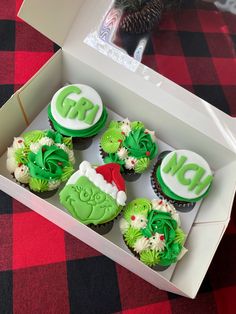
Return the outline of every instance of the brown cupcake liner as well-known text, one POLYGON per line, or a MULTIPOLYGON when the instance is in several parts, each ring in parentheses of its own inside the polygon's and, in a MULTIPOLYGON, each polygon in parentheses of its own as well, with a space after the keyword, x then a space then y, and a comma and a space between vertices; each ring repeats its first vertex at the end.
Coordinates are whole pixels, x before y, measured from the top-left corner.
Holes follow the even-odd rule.
POLYGON ((122 209, 118 215, 112 220, 106 223, 96 225, 92 224, 86 225, 98 233, 102 235, 103 235, 109 232, 112 228, 114 224, 114 221, 120 218, 121 218, 123 209, 122 209))
MULTIPOLYGON (((163 266, 158 264, 154 266, 149 266, 145 264, 147 266, 151 268, 156 271, 163 271, 169 268, 171 266, 163 266)), ((140 255, 136 252, 135 252, 133 248, 131 248, 125 240, 124 235, 123 238, 124 242, 133 255, 139 260, 143 263, 140 259, 140 255)))
MULTIPOLYGON (((93 141, 93 139, 96 135, 88 137, 72 137, 73 147, 74 150, 85 150, 90 147, 93 141)), ((54 126, 51 120, 49 119, 48 119, 50 126, 54 131, 58 132, 54 127, 54 126)), ((63 134, 61 134, 65 137, 70 137, 63 134)))
POLYGON ((188 212, 192 210, 195 206, 196 203, 195 202, 191 202, 175 200, 166 195, 162 190, 160 185, 156 177, 156 172, 158 167, 160 166, 163 159, 170 151, 164 151, 166 152, 162 152, 158 157, 157 161, 154 166, 151 173, 151 184, 153 189, 155 193, 160 199, 164 199, 173 205, 176 209, 177 210, 181 212, 188 212))

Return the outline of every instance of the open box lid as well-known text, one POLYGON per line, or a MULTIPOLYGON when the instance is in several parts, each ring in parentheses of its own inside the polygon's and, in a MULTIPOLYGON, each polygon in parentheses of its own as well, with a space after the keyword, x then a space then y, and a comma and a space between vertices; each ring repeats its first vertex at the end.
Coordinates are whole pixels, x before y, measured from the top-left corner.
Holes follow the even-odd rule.
MULTIPOLYGON (((109 79, 128 89, 142 98, 152 103, 175 116, 181 123, 189 125, 196 130, 212 140, 216 145, 220 145, 229 152, 231 156, 230 160, 234 159, 233 165, 222 168, 218 175, 224 178, 228 173, 228 179, 224 182, 224 186, 227 193, 220 191, 215 191, 221 195, 222 203, 223 204, 230 199, 232 206, 235 189, 235 177, 232 173, 232 167, 236 169, 236 124, 234 119, 171 81, 140 63, 136 68, 132 70, 122 65, 108 55, 111 48, 109 43, 104 42, 103 51, 98 51, 85 43, 86 39, 98 29, 104 17, 114 2, 110 0, 92 0, 88 1, 84 0, 52 0, 48 1, 44 0, 25 0, 20 10, 19 16, 42 33, 61 46, 63 50, 71 55, 87 66, 96 70, 98 75, 102 73, 109 79), (108 54, 104 54, 104 50, 108 50, 108 54), (233 154, 235 158, 231 158, 233 154)), ((207 208, 209 202, 213 203, 211 212, 207 211, 207 216, 205 210, 201 210, 196 220, 197 223, 228 222, 230 215, 230 208, 222 209, 222 205, 214 201, 214 197, 212 192, 204 202, 204 209, 207 208), (221 210, 217 211, 220 205, 221 210)), ((189 149, 195 145, 189 137, 188 144, 189 149)), ((207 148, 203 144, 202 151, 207 148)), ((212 147, 213 152, 210 154, 214 154, 214 147, 212 147)), ((136 106, 129 102, 130 106, 136 106)), ((227 160, 227 153, 225 157, 227 160)))
POLYGON ((113 0, 92 0, 88 1, 82 0, 40 0, 25 0, 18 15, 24 20, 46 36, 61 46, 64 50, 105 75, 130 89, 146 99, 156 103, 160 107, 182 120, 188 121, 190 125, 203 132, 216 141, 236 153, 236 124, 235 119, 222 112, 205 101, 189 92, 168 79, 142 64, 138 62, 123 52, 109 43, 98 39, 95 34, 98 30, 107 13, 113 4, 113 0), (90 46, 96 46, 95 49, 90 46), (194 115, 191 113, 194 109, 194 115))

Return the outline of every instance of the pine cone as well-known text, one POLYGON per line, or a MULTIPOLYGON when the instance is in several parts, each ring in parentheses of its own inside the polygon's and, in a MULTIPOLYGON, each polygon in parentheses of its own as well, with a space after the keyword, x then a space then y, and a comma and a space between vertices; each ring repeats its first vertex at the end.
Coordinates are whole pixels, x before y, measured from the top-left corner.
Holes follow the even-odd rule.
POLYGON ((141 10, 124 14, 124 15, 121 20, 120 25, 120 29, 125 32, 133 33, 140 34, 138 33, 143 33, 151 31, 155 23, 160 21, 163 9, 164 9, 164 5, 163 0, 151 0, 145 4, 141 10))

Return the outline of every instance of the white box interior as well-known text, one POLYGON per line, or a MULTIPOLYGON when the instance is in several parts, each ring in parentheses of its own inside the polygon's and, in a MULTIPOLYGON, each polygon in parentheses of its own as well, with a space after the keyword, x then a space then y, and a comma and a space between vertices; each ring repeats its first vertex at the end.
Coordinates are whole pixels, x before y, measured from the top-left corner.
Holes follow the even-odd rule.
MULTIPOLYGON (((151 100, 144 98, 117 82, 64 51, 60 50, 32 79, 7 102, 0 112, 0 151, 2 155, 0 163, 0 188, 62 228, 93 247, 159 288, 194 298, 202 281, 229 220, 236 184, 235 172, 236 168, 235 153, 227 147, 214 138, 214 133, 199 131, 195 124, 191 125, 191 115, 189 120, 182 111, 177 118, 169 109, 165 110, 157 104, 162 101, 170 104, 173 108, 176 104, 172 96, 167 94, 159 96, 159 90, 153 95, 151 100), (35 195, 14 182, 7 173, 5 167, 5 158, 4 153, 7 147, 11 145, 13 137, 23 132, 27 124, 33 121, 50 101, 52 96, 58 88, 66 82, 74 83, 78 82, 87 84, 95 88, 101 96, 105 104, 115 112, 124 117, 128 116, 132 120, 140 119, 151 129, 157 130, 159 139, 173 147, 192 149, 206 158, 215 172, 214 184, 211 192, 208 197, 204 200, 188 237, 186 245, 189 249, 188 253, 177 265, 171 280, 167 280, 169 275, 154 271, 140 262, 127 251, 108 240, 109 236, 105 237, 99 235, 87 227, 81 224, 61 209, 58 204, 51 204, 35 195), (15 120, 11 124, 5 122, 15 120)), ((190 107, 190 114, 196 114, 190 107)))

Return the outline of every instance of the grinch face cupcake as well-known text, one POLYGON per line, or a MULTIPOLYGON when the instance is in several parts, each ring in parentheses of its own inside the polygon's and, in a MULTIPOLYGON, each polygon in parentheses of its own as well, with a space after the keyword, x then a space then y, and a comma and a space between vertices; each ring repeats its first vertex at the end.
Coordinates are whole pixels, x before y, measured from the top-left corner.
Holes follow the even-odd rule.
POLYGON ((122 173, 126 179, 131 181, 138 178, 142 173, 146 171, 149 166, 151 160, 157 156, 158 148, 154 131, 147 130, 143 123, 139 121, 130 122, 127 118, 121 122, 117 121, 112 121, 109 126, 108 130, 102 135, 100 143, 101 153, 105 163, 114 162, 120 165, 122 173))
POLYGON ((178 214, 173 206, 167 202, 159 199, 155 199, 151 203, 148 199, 138 198, 129 203, 124 212, 124 217, 119 221, 121 231, 126 244, 133 254, 145 264, 157 270, 164 270, 172 264, 177 262, 187 251, 183 246, 186 237, 183 231, 180 227, 180 219, 178 214))
POLYGON ((107 119, 107 112, 98 93, 92 88, 86 85, 78 84, 74 84, 63 87, 55 93, 48 108, 48 114, 50 121, 52 127, 64 136, 72 137, 74 142, 78 143, 80 149, 84 149, 90 146, 92 137, 99 133, 99 132, 104 126, 107 119))
POLYGON ((120 213, 126 201, 125 182, 120 173, 120 169, 119 165, 112 163, 106 165, 95 167, 88 162, 84 160, 80 165, 79 170, 72 175, 64 188, 60 193, 60 203, 70 212, 72 216, 99 233, 104 234, 110 231, 113 225, 113 221, 120 213))
POLYGON ((212 183, 213 177, 212 172, 207 162, 199 155, 191 151, 185 150, 176 150, 162 155, 158 160, 154 167, 151 177, 152 183, 154 190, 158 196, 162 196, 176 206, 180 211, 182 206, 182 210, 188 210, 188 208, 193 208, 192 204, 196 203, 208 195, 212 183))
POLYGON ((19 137, 14 138, 13 145, 8 149, 6 165, 9 172, 12 173, 16 180, 22 184, 29 186, 29 189, 34 192, 39 193, 41 197, 51 196, 52 193, 45 193, 51 191, 56 190, 63 181, 67 181, 70 176, 74 171, 73 165, 75 161, 74 156, 71 138, 65 138, 58 133, 50 130, 44 131, 37 130, 28 132, 19 137))

